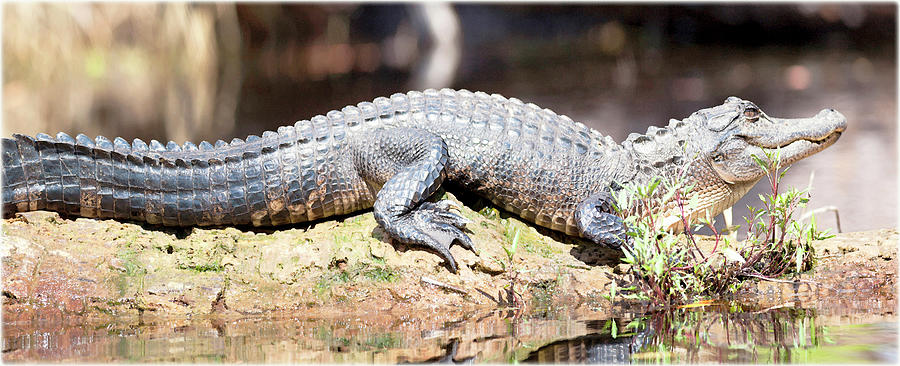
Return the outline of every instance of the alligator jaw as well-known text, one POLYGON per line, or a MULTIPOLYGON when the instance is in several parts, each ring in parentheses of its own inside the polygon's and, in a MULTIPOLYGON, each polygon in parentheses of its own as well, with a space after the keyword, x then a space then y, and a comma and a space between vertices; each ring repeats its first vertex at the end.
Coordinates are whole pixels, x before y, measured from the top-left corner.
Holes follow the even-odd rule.
POLYGON ((842 132, 835 131, 823 139, 817 140, 799 140, 789 143, 788 145, 774 148, 761 148, 765 151, 775 153, 780 149, 781 165, 786 166, 806 157, 810 156, 821 151, 835 143, 838 139, 842 132))
POLYGON ((840 113, 831 109, 827 109, 810 118, 790 119, 768 118, 764 121, 759 121, 757 126, 750 132, 740 133, 749 143, 765 151, 773 152, 780 149, 781 165, 788 165, 822 150, 835 143, 846 128, 846 118, 840 113))

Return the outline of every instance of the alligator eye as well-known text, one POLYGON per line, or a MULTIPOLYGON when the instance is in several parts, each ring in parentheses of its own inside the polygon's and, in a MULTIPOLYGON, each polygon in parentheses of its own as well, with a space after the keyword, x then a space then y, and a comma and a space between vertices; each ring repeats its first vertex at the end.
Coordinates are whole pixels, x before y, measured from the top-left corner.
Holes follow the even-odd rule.
POLYGON ((721 163, 724 162, 725 159, 724 154, 717 152, 712 156, 712 160, 717 163, 721 163))
POLYGON ((760 110, 754 107, 749 107, 745 109, 744 108, 743 114, 745 118, 749 121, 755 121, 759 118, 760 110))

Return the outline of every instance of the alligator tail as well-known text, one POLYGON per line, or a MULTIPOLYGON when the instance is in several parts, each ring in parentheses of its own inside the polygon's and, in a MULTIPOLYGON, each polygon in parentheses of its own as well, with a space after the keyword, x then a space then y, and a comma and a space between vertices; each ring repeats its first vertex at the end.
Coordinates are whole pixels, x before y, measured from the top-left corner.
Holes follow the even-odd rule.
MULTIPOLYGON (((307 221, 360 208, 359 191, 349 190, 353 195, 343 210, 328 209, 335 198, 330 189, 334 184, 318 174, 314 161, 329 161, 318 154, 323 150, 321 144, 314 148, 317 136, 307 129, 289 127, 281 127, 277 133, 268 131, 261 137, 251 136, 245 141, 236 138, 230 143, 219 141, 214 145, 204 141, 198 146, 189 142, 180 146, 171 141, 165 146, 154 140, 149 145, 138 139, 130 144, 122 138, 110 140, 101 136, 93 140, 81 134, 73 138, 61 132, 54 138, 43 133, 33 137, 22 135, 2 139, 3 184, 2 188, 3 216, 10 217, 18 211, 49 210, 73 216, 133 220, 169 226, 242 225, 264 226, 307 221), (312 154, 306 157, 295 148, 301 145, 312 154), (300 162, 302 157, 313 161, 300 162)), ((324 151, 335 151, 330 147, 324 151)))
POLYGON ((166 148, 154 140, 150 146, 137 139, 131 144, 120 138, 113 141, 101 136, 93 140, 83 135, 73 138, 61 132, 54 138, 45 134, 34 136, 14 135, 14 139, 3 138, 3 202, 4 216, 8 217, 16 212, 46 209, 69 215, 96 218, 128 219, 172 226, 190 225, 216 221, 204 216, 195 209, 211 209, 213 203, 208 194, 210 188, 208 166, 195 166, 184 159, 166 159, 159 156, 180 151, 181 147, 171 143, 166 148), (195 172, 207 179, 193 180, 195 172))

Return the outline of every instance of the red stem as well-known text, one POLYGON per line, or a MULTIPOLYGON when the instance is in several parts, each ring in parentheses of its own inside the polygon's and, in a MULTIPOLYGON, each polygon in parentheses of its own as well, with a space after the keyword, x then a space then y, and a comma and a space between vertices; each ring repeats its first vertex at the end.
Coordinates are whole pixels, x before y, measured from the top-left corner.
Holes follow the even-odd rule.
MULTIPOLYGON (((689 239, 693 245, 696 251, 702 256, 705 262, 706 258, 700 250, 696 242, 692 232, 688 224, 687 218, 684 210, 683 201, 680 190, 676 190, 675 197, 680 209, 682 220, 684 226, 684 230, 689 239)), ((692 259, 696 260, 696 256, 695 256, 693 251, 690 251, 692 259)))

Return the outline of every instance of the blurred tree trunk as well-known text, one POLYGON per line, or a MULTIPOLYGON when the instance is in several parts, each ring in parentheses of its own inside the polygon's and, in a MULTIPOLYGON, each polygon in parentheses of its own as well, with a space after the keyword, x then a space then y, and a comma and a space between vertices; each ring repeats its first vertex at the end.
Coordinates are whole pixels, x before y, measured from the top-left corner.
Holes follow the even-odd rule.
POLYGON ((112 137, 170 139, 180 143, 186 140, 227 136, 234 128, 234 113, 241 84, 241 37, 233 4, 50 4, 29 3, 4 5, 3 60, 3 78, 5 135, 15 132, 28 134, 65 132, 112 137))

